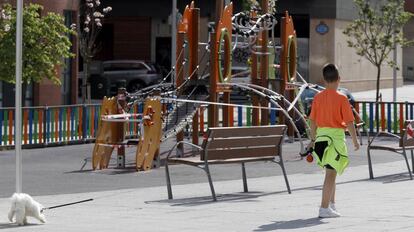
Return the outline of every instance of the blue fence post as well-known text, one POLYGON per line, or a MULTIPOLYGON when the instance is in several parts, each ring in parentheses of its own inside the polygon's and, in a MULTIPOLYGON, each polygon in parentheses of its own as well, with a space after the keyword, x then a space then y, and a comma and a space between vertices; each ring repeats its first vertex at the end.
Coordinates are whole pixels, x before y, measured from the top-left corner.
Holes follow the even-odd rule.
POLYGON ((243 109, 240 105, 238 108, 238 126, 241 127, 243 126, 243 109))
POLYGON ((29 144, 32 144, 33 134, 33 119, 34 115, 33 113, 33 109, 31 109, 33 108, 29 109, 29 144))
POLYGON ((49 134, 50 124, 49 126, 50 120, 50 111, 48 107, 46 106, 44 110, 44 140, 46 147, 49 141, 49 134))
MULTIPOLYGON (((271 125, 275 125, 276 123, 276 110, 272 109, 271 108, 270 117, 270 121, 271 125)), ((271 106, 272 108, 277 107, 273 104, 271 104, 271 106)))
POLYGON ((369 121, 370 119, 369 128, 371 133, 373 132, 374 124, 374 109, 373 104, 371 101, 369 104, 369 121))
POLYGON ((411 111, 410 115, 410 119, 413 120, 414 118, 414 113, 413 109, 414 107, 414 103, 411 103, 410 106, 410 113, 411 111))
POLYGON ((409 118, 409 114, 408 110, 409 112, 408 102, 407 101, 404 103, 405 107, 405 119, 408 120, 409 118))

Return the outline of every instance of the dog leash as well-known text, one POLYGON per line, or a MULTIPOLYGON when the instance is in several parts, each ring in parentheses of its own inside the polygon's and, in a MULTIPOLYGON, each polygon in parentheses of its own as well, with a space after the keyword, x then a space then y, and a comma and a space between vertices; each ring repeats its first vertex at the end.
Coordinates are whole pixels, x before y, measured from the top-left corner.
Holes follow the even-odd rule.
POLYGON ((45 208, 42 208, 41 211, 42 212, 46 210, 50 210, 51 209, 63 207, 76 204, 92 201, 94 200, 91 197, 90 199, 82 200, 83 201, 78 201, 70 203, 63 204, 49 207, 45 208))

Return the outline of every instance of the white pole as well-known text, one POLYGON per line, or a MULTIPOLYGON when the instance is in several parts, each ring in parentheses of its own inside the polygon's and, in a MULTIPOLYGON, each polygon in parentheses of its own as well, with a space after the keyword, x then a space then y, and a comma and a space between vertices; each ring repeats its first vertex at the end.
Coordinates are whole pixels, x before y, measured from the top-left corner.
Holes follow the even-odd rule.
POLYGON ((22 190, 22 172, 21 135, 22 109, 21 110, 22 100, 22 88, 21 84, 22 80, 22 49, 23 15, 23 0, 17 0, 17 8, 16 31, 16 73, 15 96, 15 142, 16 164, 16 192, 21 194, 22 190))
MULTIPOLYGON (((172 4, 171 25, 172 26, 171 31, 171 36, 172 40, 171 52, 171 68, 175 67, 176 63, 176 42, 177 22, 177 14, 176 16, 177 10, 177 0, 172 0, 172 4)), ((174 70, 171 74, 171 80, 174 86, 175 86, 175 72, 174 70)))
POLYGON ((396 102, 397 100, 397 90, 396 92, 397 84, 397 66, 396 68, 397 62, 397 45, 395 41, 395 39, 396 35, 394 33, 394 44, 393 59, 395 67, 394 65, 393 70, 393 102, 396 102))

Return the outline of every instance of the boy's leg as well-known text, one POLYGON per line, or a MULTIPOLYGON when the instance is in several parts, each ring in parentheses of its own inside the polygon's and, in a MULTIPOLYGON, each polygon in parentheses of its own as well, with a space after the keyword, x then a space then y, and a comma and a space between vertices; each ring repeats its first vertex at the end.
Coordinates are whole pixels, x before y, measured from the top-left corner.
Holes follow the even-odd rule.
POLYGON ((329 207, 329 203, 331 199, 332 195, 334 191, 335 185, 336 176, 336 172, 334 169, 330 169, 326 168, 326 173, 325 178, 322 195, 321 207, 323 208, 327 208, 329 207))
POLYGON ((336 184, 335 182, 333 188, 332 193, 330 199, 330 203, 335 203, 335 196, 336 188, 336 184))

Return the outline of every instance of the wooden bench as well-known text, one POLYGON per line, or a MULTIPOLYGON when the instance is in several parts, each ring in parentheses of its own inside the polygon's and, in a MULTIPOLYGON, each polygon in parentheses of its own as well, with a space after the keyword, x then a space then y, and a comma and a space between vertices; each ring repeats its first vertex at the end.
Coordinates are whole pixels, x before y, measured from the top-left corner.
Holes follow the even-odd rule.
POLYGON ((368 144, 367 151, 368 157, 369 173, 370 179, 374 178, 373 174, 371 158, 371 150, 384 150, 394 152, 400 154, 404 157, 407 166, 410 179, 412 179, 412 172, 414 172, 414 140, 413 136, 414 120, 410 120, 405 122, 405 128, 401 132, 401 136, 396 135, 383 131, 379 132, 368 144), (382 145, 373 145, 374 140, 381 134, 385 134, 396 138, 400 141, 397 143, 382 145), (411 151, 412 166, 413 170, 410 170, 409 163, 407 157, 407 151, 411 151))
POLYGON ((171 163, 191 165, 202 169, 206 173, 210 187, 213 200, 217 200, 209 168, 209 165, 237 163, 241 163, 244 192, 248 192, 247 180, 246 176, 245 163, 249 162, 264 161, 269 161, 279 164, 283 173, 289 195, 291 192, 283 161, 281 146, 286 129, 286 125, 277 125, 273 126, 234 127, 209 128, 207 132, 207 138, 204 139, 201 147, 187 142, 181 141, 176 144, 169 152, 167 158, 165 167, 168 196, 169 200, 173 198, 169 170, 169 164, 171 163), (188 157, 171 157, 172 151, 176 148, 178 144, 187 144, 198 150, 198 154, 188 157))

